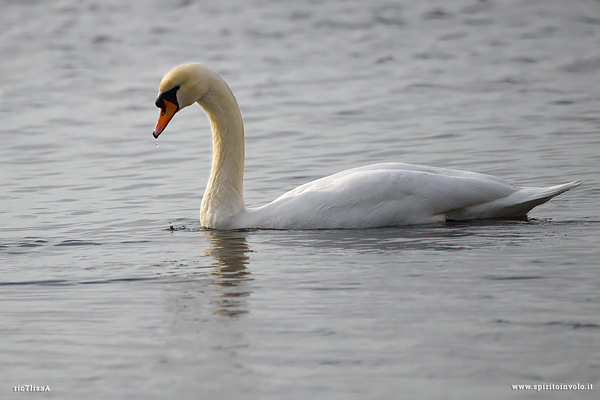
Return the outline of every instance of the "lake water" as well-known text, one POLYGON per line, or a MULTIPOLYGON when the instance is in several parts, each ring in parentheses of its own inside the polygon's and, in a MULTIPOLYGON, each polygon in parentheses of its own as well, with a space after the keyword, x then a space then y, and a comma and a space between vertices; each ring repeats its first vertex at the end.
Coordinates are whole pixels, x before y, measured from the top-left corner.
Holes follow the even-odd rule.
POLYGON ((0 224, 0 398, 5 399, 479 399, 559 399, 598 398, 600 371, 600 2, 591 0, 485 1, 276 1, 258 0, 62 1, 2 1, 0 84, 0 224), (176 116, 156 145, 151 135, 158 113, 154 100, 161 77, 178 63, 203 61, 227 80, 239 100, 246 125, 246 204, 262 205, 297 185, 344 169, 381 161, 398 161, 490 173, 522 185, 550 185, 581 179, 586 183, 533 210, 528 221, 500 221, 348 231, 205 231, 199 227, 198 210, 210 167, 210 129, 201 107, 190 107, 176 116), (595 384, 594 390, 514 391, 511 384, 595 384), (20 385, 48 386, 46 393, 13 392, 20 385))

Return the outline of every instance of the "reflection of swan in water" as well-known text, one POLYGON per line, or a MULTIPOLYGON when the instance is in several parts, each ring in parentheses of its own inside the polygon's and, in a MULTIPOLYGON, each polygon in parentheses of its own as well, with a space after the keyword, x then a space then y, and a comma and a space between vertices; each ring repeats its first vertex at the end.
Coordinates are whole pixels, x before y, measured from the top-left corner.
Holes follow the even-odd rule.
POLYGON ((254 234, 266 237, 272 251, 279 249, 294 253, 315 252, 329 254, 337 254, 341 252, 349 259, 353 259, 353 255, 370 253, 375 254, 386 254, 400 256, 408 251, 420 251, 435 252, 441 256, 446 252, 458 250, 492 247, 508 244, 518 246, 525 244, 528 240, 532 240, 531 231, 540 232, 540 230, 549 229, 556 225, 537 220, 521 219, 523 220, 487 220, 449 223, 442 225, 425 225, 399 228, 395 227, 358 230, 277 231, 273 233, 259 232, 254 234))
POLYGON ((205 250, 205 254, 214 258, 215 262, 210 272, 215 276, 213 283, 220 287, 215 300, 212 301, 217 307, 215 313, 231 317, 237 316, 248 312, 246 303, 244 298, 250 295, 250 292, 244 283, 250 279, 250 274, 246 267, 249 258, 247 253, 251 251, 248 246, 246 240, 247 232, 237 231, 203 231, 203 236, 208 236, 209 242, 209 248, 205 250))
POLYGON ((207 378, 199 385, 187 381, 173 382, 179 388, 190 388, 189 393, 197 394, 182 397, 211 399, 218 398, 235 398, 227 393, 237 393, 247 386, 245 382, 250 373, 238 351, 248 347, 249 340, 246 335, 245 315, 249 312, 248 296, 252 294, 249 271, 247 267, 249 250, 246 240, 247 232, 188 231, 197 245, 197 251, 192 259, 177 261, 175 267, 179 271, 167 271, 176 274, 165 280, 166 303, 167 317, 171 322, 164 336, 167 351, 161 352, 159 370, 187 369, 191 368, 197 376, 207 378), (219 376, 231 377, 226 388, 213 378, 219 376))

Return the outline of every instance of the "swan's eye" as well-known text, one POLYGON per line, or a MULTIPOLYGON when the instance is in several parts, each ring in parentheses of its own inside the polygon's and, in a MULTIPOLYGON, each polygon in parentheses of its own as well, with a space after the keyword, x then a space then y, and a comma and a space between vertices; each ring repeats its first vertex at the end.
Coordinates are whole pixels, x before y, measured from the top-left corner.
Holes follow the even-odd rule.
POLYGON ((161 109, 161 115, 164 115, 166 111, 166 106, 165 101, 169 102, 175 105, 179 108, 179 105, 177 99, 177 92, 181 86, 178 85, 167 91, 160 93, 155 102, 156 106, 161 109))

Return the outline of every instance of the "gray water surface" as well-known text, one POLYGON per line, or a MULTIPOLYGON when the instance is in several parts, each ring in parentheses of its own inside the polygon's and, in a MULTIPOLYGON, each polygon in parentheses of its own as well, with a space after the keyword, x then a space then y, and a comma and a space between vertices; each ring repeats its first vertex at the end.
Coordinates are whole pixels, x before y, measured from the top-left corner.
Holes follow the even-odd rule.
POLYGON ((600 189, 600 4, 596 1, 314 1, 64 1, 2 1, 3 28, 0 34, 0 222, 0 398, 107 399, 547 399, 597 398, 598 390, 512 391, 511 384, 600 384, 600 189), (178 113, 156 145, 151 135, 158 113, 153 103, 161 77, 178 63, 202 61, 226 78, 240 103, 246 126, 246 204, 261 205, 302 183, 348 168, 383 161, 398 161, 490 173, 524 186, 548 185, 583 179, 585 184, 532 211, 529 220, 480 222, 349 231, 205 231, 198 224, 198 209, 209 172, 211 153, 210 128, 201 108, 195 106, 178 113), (12 392, 15 385, 49 386, 50 393, 12 392))

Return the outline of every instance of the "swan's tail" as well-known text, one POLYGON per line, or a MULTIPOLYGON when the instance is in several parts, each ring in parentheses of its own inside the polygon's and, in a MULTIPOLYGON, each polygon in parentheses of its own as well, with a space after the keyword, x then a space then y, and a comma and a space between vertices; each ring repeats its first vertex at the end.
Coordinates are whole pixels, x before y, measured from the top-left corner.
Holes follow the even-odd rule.
POLYGON ((526 216, 529 211, 535 207, 544 203, 556 196, 582 184, 584 182, 579 180, 564 184, 548 187, 528 187, 522 188, 507 196, 488 202, 475 205, 451 212, 446 215, 448 220, 464 220, 494 218, 514 218, 526 216))
POLYGON ((522 217, 527 215, 527 213, 535 207, 545 203, 554 197, 582 184, 584 181, 578 180, 568 183, 547 187, 526 187, 503 199, 500 199, 492 203, 498 203, 499 208, 494 207, 498 213, 497 217, 522 217))

